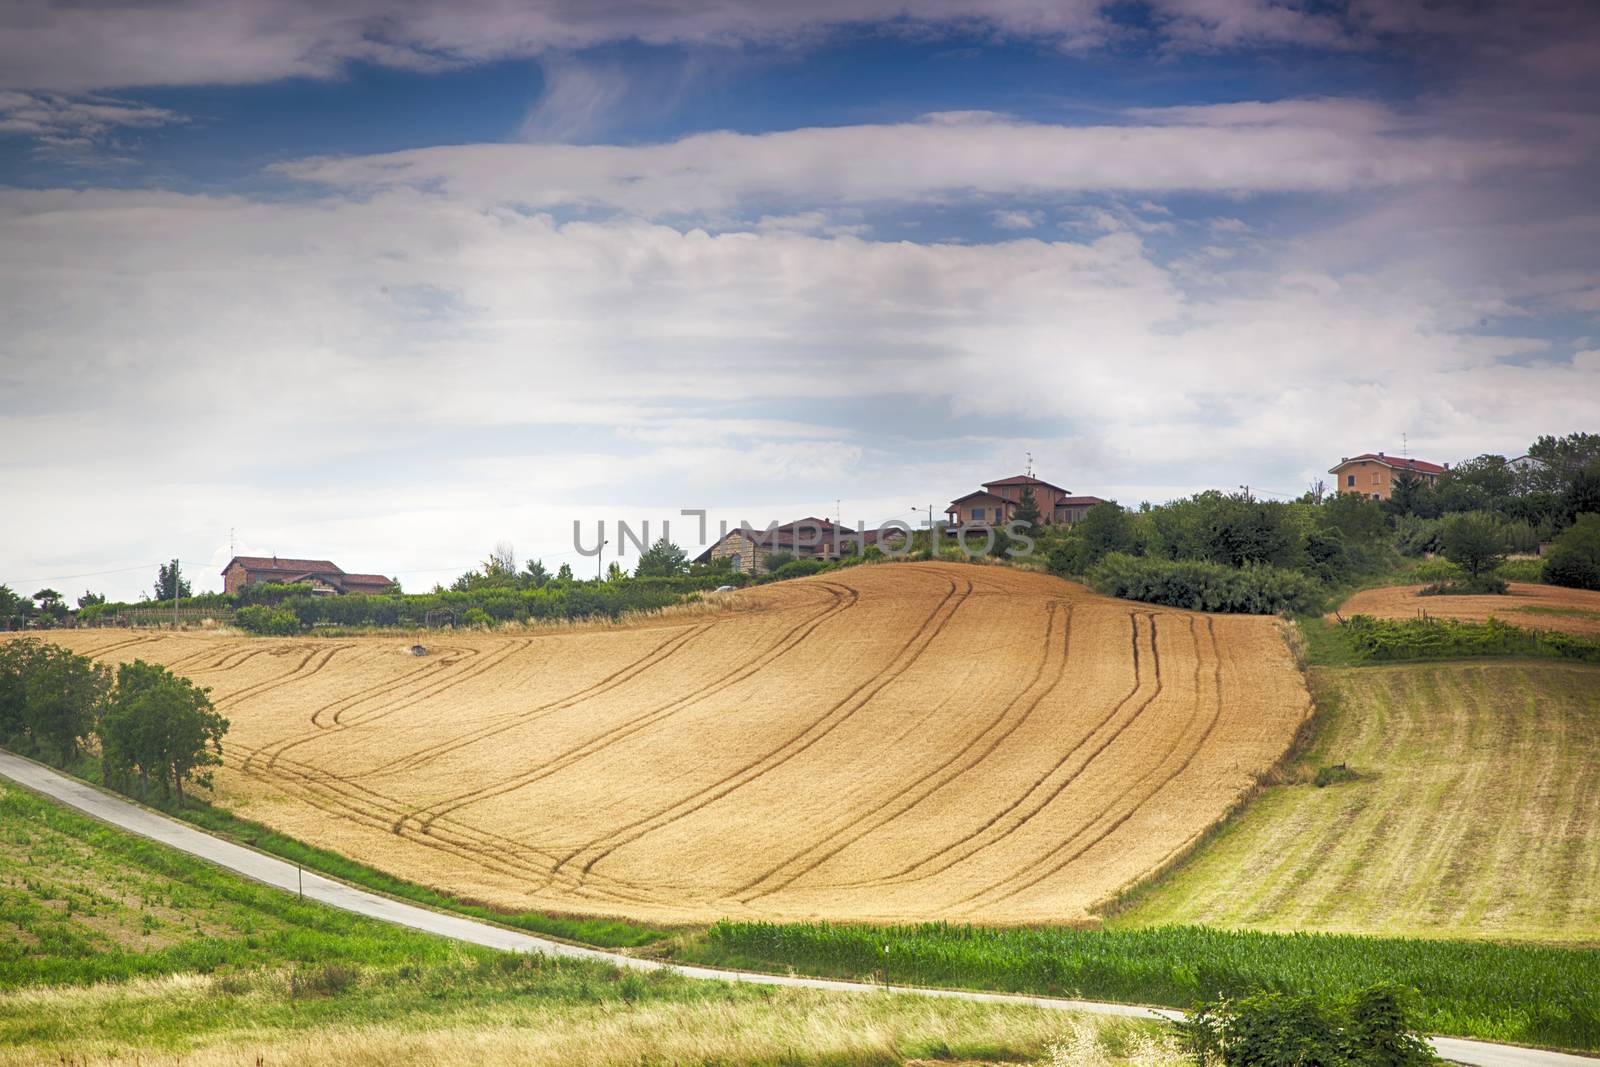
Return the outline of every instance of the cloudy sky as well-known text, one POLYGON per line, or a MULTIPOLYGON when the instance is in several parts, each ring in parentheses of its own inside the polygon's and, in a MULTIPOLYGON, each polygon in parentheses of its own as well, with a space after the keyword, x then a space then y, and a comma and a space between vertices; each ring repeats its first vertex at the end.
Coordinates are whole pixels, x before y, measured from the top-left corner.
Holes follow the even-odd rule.
MULTIPOLYGON (((153 581, 154 560, 179 556, 206 589, 235 545, 237 552, 322 557, 425 589, 511 541, 522 555, 594 566, 572 550, 572 522, 663 520, 688 507, 755 522, 842 511, 845 521, 905 518, 1024 466, 1070 489, 1136 503, 1213 487, 1298 495, 1343 455, 1379 449, 1443 462, 1522 450, 1536 434, 1600 429, 1600 17, 1585 0, 1498 4, 1241 0, 925 0, 653 0, 249 0, 93 3, 9 0, 0 19, 0 583, 135 597, 153 581)), ((694 548, 699 530, 679 517, 674 539, 694 548)))

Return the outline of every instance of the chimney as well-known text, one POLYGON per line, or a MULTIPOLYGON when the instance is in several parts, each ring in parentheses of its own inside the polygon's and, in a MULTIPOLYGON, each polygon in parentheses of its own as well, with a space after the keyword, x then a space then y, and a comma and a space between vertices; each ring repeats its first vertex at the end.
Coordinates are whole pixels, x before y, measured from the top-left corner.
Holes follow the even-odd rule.
POLYGON ((1378 455, 1381 459, 1382 458, 1386 455, 1385 454, 1381 449, 1378 455))

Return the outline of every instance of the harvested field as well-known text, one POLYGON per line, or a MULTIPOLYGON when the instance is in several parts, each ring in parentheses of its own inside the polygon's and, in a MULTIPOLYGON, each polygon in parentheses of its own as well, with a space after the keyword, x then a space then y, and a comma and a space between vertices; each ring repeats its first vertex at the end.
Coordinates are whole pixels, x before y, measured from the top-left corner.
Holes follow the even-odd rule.
POLYGON ((729 598, 729 610, 592 630, 438 634, 420 659, 399 636, 286 639, 94 631, 61 634, 62 643, 104 659, 160 661, 208 686, 231 723, 218 798, 239 813, 397 875, 501 906, 685 923, 716 918, 951 919, 1013 923, 1071 920, 1184 851, 1277 761, 1310 710, 1302 679, 1270 619, 1200 615, 1105 598, 1057 578, 996 567, 931 563, 870 566, 762 587, 729 598))
POLYGON ((1270 788, 1186 865, 1143 894, 1116 922, 1129 925, 1200 923, 1283 931, 1318 930, 1429 937, 1520 939, 1600 944, 1600 668, 1535 661, 1313 669, 1318 704, 1329 711, 1310 759, 1321 766, 1343 763, 1356 777, 1319 788, 1309 781, 1270 788))
POLYGON ((1420 596, 1421 585, 1385 587, 1357 592, 1337 609, 1344 616, 1363 614, 1380 618, 1410 618, 1425 612, 1430 616, 1480 622, 1494 617, 1505 623, 1531 629, 1557 630, 1591 636, 1600 635, 1600 592, 1529 583, 1510 583, 1510 593, 1503 595, 1420 596))

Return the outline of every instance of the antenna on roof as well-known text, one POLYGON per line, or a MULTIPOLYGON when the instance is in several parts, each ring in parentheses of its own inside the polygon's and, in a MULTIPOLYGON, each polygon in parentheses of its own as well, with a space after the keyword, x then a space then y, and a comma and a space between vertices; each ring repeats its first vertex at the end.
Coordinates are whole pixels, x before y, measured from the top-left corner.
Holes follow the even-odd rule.
POLYGON ((1404 431, 1402 434, 1402 443, 1403 441, 1402 453, 1403 457, 1409 460, 1408 436, 1404 431))
POLYGON ((230 559, 236 555, 235 550, 235 531, 233 527, 230 527, 230 559))
POLYGON ((1033 458, 1030 450, 1025 452, 1026 458, 1026 475, 1031 478, 1033 475, 1033 458))

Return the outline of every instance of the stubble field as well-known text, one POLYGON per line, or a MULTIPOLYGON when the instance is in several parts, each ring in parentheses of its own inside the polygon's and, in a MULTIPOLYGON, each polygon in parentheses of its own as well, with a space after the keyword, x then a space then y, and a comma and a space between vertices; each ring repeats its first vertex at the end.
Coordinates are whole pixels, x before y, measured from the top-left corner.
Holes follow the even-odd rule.
POLYGON ((1271 619, 1199 615, 1105 598, 1053 577, 994 567, 931 563, 863 567, 738 593, 723 611, 662 617, 626 627, 428 635, 428 656, 412 657, 406 636, 247 639, 226 635, 79 631, 52 637, 111 663, 143 657, 196 679, 232 721, 217 798, 239 813, 394 874, 498 906, 682 923, 723 918, 871 920, 959 919, 992 923, 1069 922, 1184 852, 1278 760, 1309 712, 1309 695, 1271 619))

